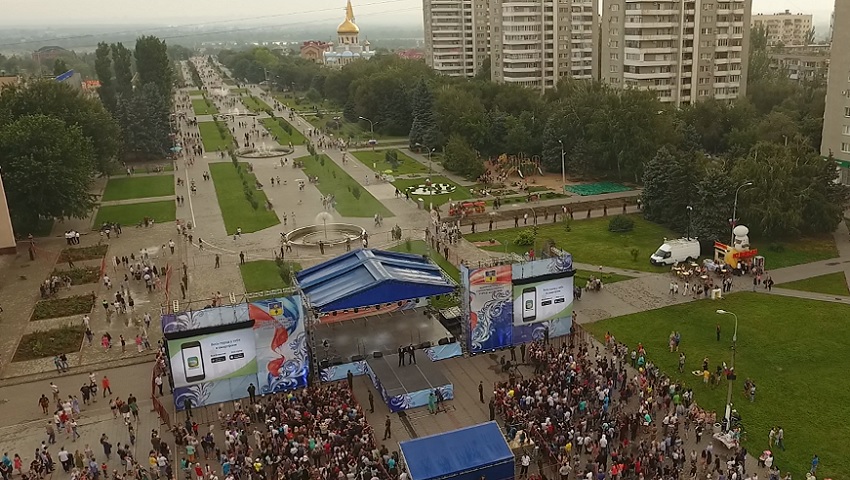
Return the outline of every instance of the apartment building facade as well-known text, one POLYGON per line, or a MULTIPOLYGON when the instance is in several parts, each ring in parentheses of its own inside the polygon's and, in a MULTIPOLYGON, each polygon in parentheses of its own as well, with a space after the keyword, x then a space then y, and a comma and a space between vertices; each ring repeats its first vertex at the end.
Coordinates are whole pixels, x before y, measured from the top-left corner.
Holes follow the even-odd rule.
POLYGON ((561 78, 568 77, 587 80, 598 79, 598 55, 599 47, 598 0, 490 0, 491 38, 491 79, 500 83, 511 83, 534 88, 553 88, 561 78))
MULTIPOLYGON (((833 155, 839 165, 841 174, 841 183, 850 184, 850 49, 844 48, 831 48, 822 138, 821 151, 822 156, 833 155)), ((833 37, 833 45, 850 45, 850 2, 843 0, 836 0, 835 5, 833 37)))
POLYGON ((639 88, 655 92, 661 101, 681 106, 713 98, 730 101, 745 95, 749 53, 751 0, 604 0, 601 30, 602 38, 600 51, 601 65, 600 77, 604 81, 622 88, 639 88))
POLYGON ((803 14, 801 13, 795 14, 787 10, 785 12, 773 14, 756 14, 751 17, 751 25, 755 28, 761 27, 766 31, 768 46, 785 45, 783 46, 796 45, 805 45, 809 44, 809 36, 813 26, 813 16, 810 14, 803 14))
POLYGON ((477 73, 484 61, 490 54, 490 29, 488 0, 424 0, 423 7, 426 55, 425 56, 426 63, 438 72, 448 76, 471 77, 477 73))
POLYGON ((769 53, 771 68, 786 73, 791 80, 802 81, 808 81, 825 80, 828 72, 830 53, 830 45, 800 45, 794 46, 772 47, 769 53))

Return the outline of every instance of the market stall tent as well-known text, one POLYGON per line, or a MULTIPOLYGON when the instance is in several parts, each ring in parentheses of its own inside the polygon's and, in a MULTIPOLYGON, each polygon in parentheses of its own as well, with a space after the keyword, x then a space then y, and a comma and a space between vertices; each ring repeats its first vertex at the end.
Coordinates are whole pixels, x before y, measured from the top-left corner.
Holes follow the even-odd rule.
POLYGON ((419 438, 400 443, 401 452, 408 470, 411 480, 438 480, 442 479, 465 480, 506 480, 514 478, 515 470, 515 458, 506 441, 504 436, 496 422, 486 423, 435 435, 419 438))

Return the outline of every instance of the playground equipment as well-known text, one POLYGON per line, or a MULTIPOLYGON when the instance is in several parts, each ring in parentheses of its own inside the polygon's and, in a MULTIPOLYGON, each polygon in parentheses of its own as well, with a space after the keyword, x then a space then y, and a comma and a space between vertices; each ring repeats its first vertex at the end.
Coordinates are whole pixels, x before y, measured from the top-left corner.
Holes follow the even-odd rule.
POLYGON ((486 209, 486 203, 483 201, 477 201, 475 202, 462 202, 456 203, 452 202, 449 207, 449 214, 452 216, 464 216, 476 213, 484 213, 486 209))
POLYGON ((529 157, 522 153, 515 155, 501 154, 496 161, 497 177, 503 181, 515 173, 524 180, 529 175, 533 176, 536 173, 543 175, 540 156, 536 155, 529 157))

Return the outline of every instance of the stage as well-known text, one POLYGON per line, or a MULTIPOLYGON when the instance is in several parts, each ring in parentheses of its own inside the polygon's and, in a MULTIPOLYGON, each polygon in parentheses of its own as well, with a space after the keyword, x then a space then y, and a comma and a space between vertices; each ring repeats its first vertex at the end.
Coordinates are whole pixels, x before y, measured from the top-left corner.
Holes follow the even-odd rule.
MULTIPOLYGON (((352 361, 353 356, 371 356, 375 352, 390 354, 396 352, 399 346, 413 345, 418 346, 426 342, 437 345, 440 340, 451 335, 438 320, 425 315, 425 308, 417 308, 333 323, 317 323, 313 328, 316 341, 317 354, 320 361, 326 360, 331 364, 344 364, 352 361), (321 347, 324 341, 328 342, 328 348, 321 347)), ((416 355, 426 361, 428 361, 421 349, 416 355)))
POLYGON ((442 394, 445 401, 453 398, 453 386, 440 370, 436 363, 431 362, 420 349, 417 353, 417 364, 398 366, 398 354, 385 355, 378 358, 370 358, 366 360, 366 373, 380 394, 392 413, 428 405, 429 394, 438 388, 442 394))

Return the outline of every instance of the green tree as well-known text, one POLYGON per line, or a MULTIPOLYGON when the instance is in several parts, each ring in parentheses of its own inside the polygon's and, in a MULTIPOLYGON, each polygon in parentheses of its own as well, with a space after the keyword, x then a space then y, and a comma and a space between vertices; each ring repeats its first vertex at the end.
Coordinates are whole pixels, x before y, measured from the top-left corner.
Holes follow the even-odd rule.
POLYGON ((133 88, 132 81, 133 77, 132 64, 132 52, 124 46, 121 42, 119 42, 110 46, 112 57, 113 70, 115 79, 115 88, 117 96, 129 99, 133 92, 133 88))
POLYGON ((688 213, 687 206, 693 206, 701 201, 694 193, 702 172, 697 154, 690 154, 662 147, 652 159, 644 166, 643 175, 644 189, 642 193, 643 213, 646 219, 667 226, 675 231, 685 233, 688 223, 688 213))
POLYGON ((730 225, 731 211, 734 200, 734 191, 736 187, 725 164, 721 162, 709 164, 697 184, 695 198, 692 204, 693 209, 692 216, 692 234, 706 242, 721 241, 728 244, 730 234, 730 225))
POLYGON ((482 62, 481 66, 477 70, 475 74, 475 79, 488 82, 491 81, 491 63, 492 61, 490 56, 487 56, 482 62))
POLYGON ((136 41, 135 52, 136 67, 138 74, 139 84, 144 85, 149 83, 155 85, 160 94, 170 107, 174 76, 171 62, 168 57, 167 47, 165 42, 154 36, 142 36, 136 41))
POLYGON ((417 84, 413 91, 412 98, 412 123, 409 135, 409 142, 410 148, 414 148, 418 144, 424 145, 428 148, 438 148, 442 145, 440 132, 438 128, 435 111, 435 106, 433 94, 423 78, 417 84))
POLYGON ((86 218, 95 204, 94 198, 89 192, 95 161, 93 144, 79 125, 70 125, 58 118, 39 114, 20 116, 11 122, 0 126, 0 166, 3 170, 3 177, 11 216, 15 225, 22 229, 37 224, 38 218, 86 218))
POLYGON ((96 57, 95 62, 95 69, 97 77, 100 83, 98 90, 98 94, 102 103, 108 111, 115 112, 117 103, 116 96, 114 75, 112 67, 111 49, 109 45, 104 42, 100 42, 95 53, 96 57))
POLYGON ((70 70, 66 62, 62 58, 58 58, 54 60, 53 71, 53 75, 58 76, 70 70))
POLYGON ((28 115, 41 114, 54 117, 70 125, 76 125, 80 127, 84 136, 91 140, 94 150, 96 170, 101 173, 109 173, 120 149, 121 135, 118 125, 98 101, 86 97, 83 93, 64 83, 46 80, 5 88, 0 95, 0 120, 5 115, 10 121, 28 115))
POLYGON ((449 170, 455 172, 465 175, 468 178, 476 178, 482 174, 484 169, 482 160, 478 158, 476 153, 460 135, 452 135, 449 139, 444 151, 444 155, 443 166, 449 170))
POLYGON ((123 111, 126 116, 121 123, 129 126, 124 130, 128 137, 126 151, 134 156, 145 157, 153 156, 160 157, 166 154, 171 145, 170 135, 171 129, 169 114, 169 106, 161 95, 157 86, 151 82, 141 86, 134 94, 130 102, 123 106, 123 111))

